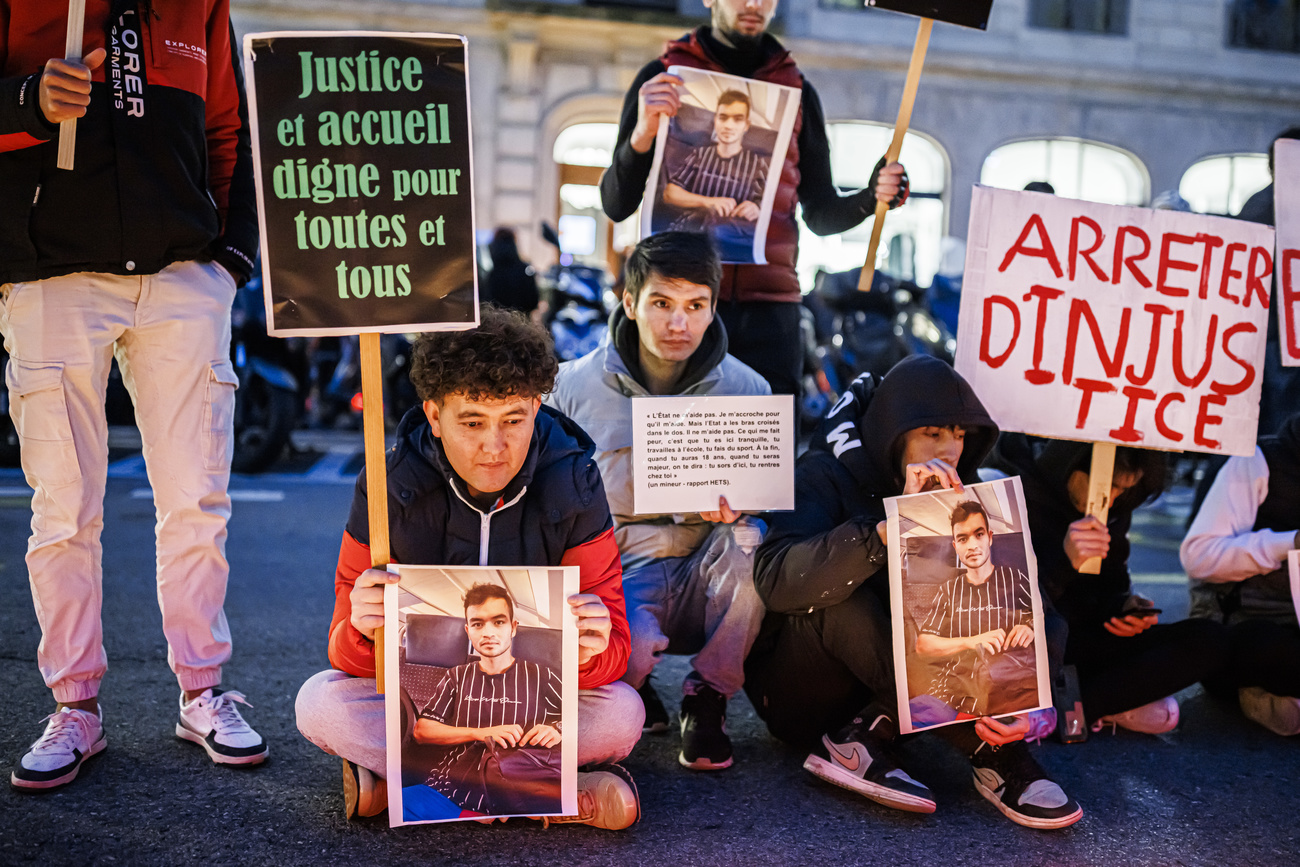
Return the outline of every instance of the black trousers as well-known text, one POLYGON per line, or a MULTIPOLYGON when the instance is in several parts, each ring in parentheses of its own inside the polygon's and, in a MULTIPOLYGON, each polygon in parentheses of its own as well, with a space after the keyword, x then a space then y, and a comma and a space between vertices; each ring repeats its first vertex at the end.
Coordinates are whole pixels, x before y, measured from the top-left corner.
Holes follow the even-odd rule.
POLYGON ((1254 686, 1279 696, 1300 697, 1300 627, 1262 620, 1250 620, 1235 624, 1229 628, 1231 647, 1231 663, 1225 674, 1232 688, 1254 686))
POLYGON ((1135 636, 1119 637, 1104 630, 1101 625, 1071 625, 1066 645, 1065 662, 1074 665, 1078 672, 1084 710, 1088 721, 1129 710, 1170 695, 1207 678, 1217 678, 1230 660, 1227 628, 1215 622, 1201 619, 1189 619, 1170 624, 1159 624, 1135 636))
POLYGON ((773 735, 796 746, 811 746, 819 742, 822 735, 839 729, 872 700, 897 717, 889 611, 880 596, 866 583, 842 603, 804 615, 788 615, 773 646, 754 648, 746 662, 745 692, 773 735))
POLYGON ((729 353, 748 365, 766 379, 774 394, 800 394, 804 357, 800 326, 801 305, 797 302, 719 301, 717 312, 727 330, 729 353))

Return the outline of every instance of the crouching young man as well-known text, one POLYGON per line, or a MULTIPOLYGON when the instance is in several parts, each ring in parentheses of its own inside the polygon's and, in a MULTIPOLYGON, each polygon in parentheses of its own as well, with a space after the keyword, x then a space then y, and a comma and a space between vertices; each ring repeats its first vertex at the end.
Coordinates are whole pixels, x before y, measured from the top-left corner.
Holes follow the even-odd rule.
MULTIPOLYGON (((814 749, 803 766, 815 775, 894 809, 931 813, 937 806, 928 788, 901 770, 894 755, 897 714, 889 604, 884 498, 977 482, 976 469, 999 432, 969 385, 949 365, 926 355, 900 361, 875 387, 870 376, 859 377, 824 420, 795 470, 796 509, 771 515, 771 530, 755 561, 755 586, 770 612, 746 664, 746 692, 775 737, 814 749)), ((973 723, 946 727, 936 732, 970 756, 977 791, 1017 824, 1044 829, 1064 827, 1078 821, 1083 811, 1034 761, 1022 739, 1031 727, 1026 715, 1006 720, 985 716, 973 723)))
POLYGON ((734 754, 724 726, 727 700, 743 685, 743 662, 761 626, 763 610, 752 581, 753 553, 762 539, 763 522, 734 513, 722 497, 715 512, 679 515, 635 515, 633 505, 634 488, 632 398, 650 395, 767 395, 771 388, 756 372, 727 353, 727 333, 714 315, 722 266, 707 236, 688 232, 662 232, 640 241, 627 259, 624 301, 613 313, 607 339, 588 356, 561 365, 555 390, 545 401, 580 423, 594 437, 623 564, 632 641, 626 681, 640 689, 650 730, 667 727, 667 716, 648 678, 664 652, 693 653, 693 668, 683 684, 680 764, 701 771, 730 767, 734 754))
MULTIPOLYGON (((565 819, 611 829, 626 828, 639 817, 639 802, 629 774, 614 763, 628 755, 640 737, 644 711, 635 690, 618 680, 626 669, 630 641, 621 586, 621 566, 592 441, 570 420, 539 403, 553 386, 557 367, 546 334, 519 314, 484 306, 478 329, 421 336, 413 352, 412 379, 423 404, 407 414, 397 430, 397 445, 386 454, 392 560, 410 564, 579 566, 581 592, 569 598, 579 634, 578 765, 579 815, 565 819)), ((384 702, 375 689, 375 630, 383 624, 383 590, 397 577, 370 567, 367 496, 364 471, 358 481, 341 548, 335 582, 336 601, 327 647, 333 668, 313 676, 299 691, 296 708, 298 728, 312 742, 343 759, 345 804, 348 815, 374 816, 386 808, 384 702)))

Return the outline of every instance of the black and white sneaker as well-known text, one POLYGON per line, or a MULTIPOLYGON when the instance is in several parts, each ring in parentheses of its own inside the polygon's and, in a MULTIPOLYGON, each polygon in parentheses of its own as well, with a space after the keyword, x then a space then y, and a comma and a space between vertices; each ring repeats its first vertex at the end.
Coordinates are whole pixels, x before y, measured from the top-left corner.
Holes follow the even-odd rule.
POLYGON ((1027 827, 1039 829, 1058 829, 1074 824, 1083 816, 1082 808, 1051 780, 1030 754, 1028 747, 1022 741, 999 746, 982 743, 971 757, 977 791, 1014 822, 1027 827))
POLYGON ((810 754, 804 763, 804 768, 819 778, 857 793, 885 806, 910 812, 933 813, 937 807, 930 790, 904 772, 890 754, 889 745, 896 735, 895 723, 886 713, 875 711, 866 711, 833 735, 823 735, 822 742, 827 755, 810 754))
POLYGON ((680 719, 682 736, 682 746, 679 756, 679 763, 685 767, 700 770, 721 770, 733 765, 733 748, 725 727, 727 697, 703 683, 687 679, 686 688, 694 691, 684 694, 681 705, 680 719))
POLYGON ((96 713, 63 707, 45 719, 48 723, 41 737, 33 744, 11 773, 11 785, 18 789, 39 790, 51 789, 70 782, 76 777, 84 760, 102 751, 107 744, 102 722, 102 709, 96 713))
POLYGON ((652 676, 647 676, 643 685, 637 690, 645 709, 645 719, 642 732, 658 734, 665 732, 669 729, 669 716, 652 683, 652 676))
POLYGON ((250 706, 242 693, 214 688, 207 690, 187 703, 182 692, 180 703, 180 717, 175 729, 177 737, 202 746, 214 763, 221 764, 258 764, 266 758, 268 751, 263 738, 245 722, 235 706, 236 701, 250 706))

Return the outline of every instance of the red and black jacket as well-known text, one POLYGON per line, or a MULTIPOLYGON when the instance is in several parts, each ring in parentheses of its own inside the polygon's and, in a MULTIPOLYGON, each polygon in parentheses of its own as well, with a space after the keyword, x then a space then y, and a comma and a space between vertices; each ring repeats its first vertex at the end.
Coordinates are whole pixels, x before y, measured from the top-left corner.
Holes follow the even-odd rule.
POLYGON ((175 261, 216 258, 241 282, 251 273, 258 239, 249 127, 241 70, 234 52, 227 0, 87 0, 83 56, 102 46, 109 56, 94 72, 90 107, 77 124, 75 170, 56 169, 58 128, 44 119, 37 98, 40 76, 49 57, 64 57, 67 3, 0 0, 0 283, 36 280, 82 271, 131 275, 156 273, 175 261))
MULTIPOLYGON (((594 458, 595 445, 575 422, 544 405, 536 418, 532 442, 523 466, 487 514, 473 505, 463 481, 450 468, 439 440, 434 437, 420 406, 410 410, 399 425, 397 445, 386 454, 391 557, 394 562, 426 565, 579 566, 581 592, 598 595, 609 609, 612 626, 607 649, 579 669, 579 688, 594 688, 616 681, 625 673, 631 640, 622 590, 622 570, 605 492, 594 458)), ((375 646, 351 625, 350 594, 357 576, 370 566, 368 504, 365 471, 359 476, 340 551, 335 583, 336 599, 329 636, 329 660, 334 667, 357 676, 374 676, 375 646)))

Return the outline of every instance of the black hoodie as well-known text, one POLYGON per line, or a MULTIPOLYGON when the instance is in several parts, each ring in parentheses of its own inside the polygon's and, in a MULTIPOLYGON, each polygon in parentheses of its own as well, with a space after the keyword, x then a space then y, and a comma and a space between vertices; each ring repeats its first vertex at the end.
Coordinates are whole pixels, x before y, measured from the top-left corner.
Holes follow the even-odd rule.
POLYGON ((799 615, 842 602, 887 563, 886 550, 874 528, 885 516, 883 499, 903 492, 902 435, 920 427, 960 425, 967 430, 957 469, 964 482, 978 482, 976 470, 997 439, 998 429, 966 381, 943 361, 919 354, 902 360, 876 385, 869 374, 858 377, 820 424, 808 450, 795 465, 795 511, 769 515, 770 530, 755 559, 756 589, 770 613, 763 632, 779 627, 779 615, 799 615))
POLYGON ((1164 490, 1164 472, 1149 471, 1109 507, 1107 525, 1111 537, 1109 552, 1098 575, 1081 575, 1072 566, 1063 548, 1069 525, 1085 516, 1072 504, 1067 487, 1069 477, 1077 470, 1089 472, 1092 443, 1038 438, 1008 433, 1001 436, 988 465, 1022 479, 1033 546, 1037 558, 1040 587, 1060 613, 1075 627, 1094 627, 1119 613, 1132 591, 1128 562, 1130 547, 1128 536, 1134 510, 1164 490))

